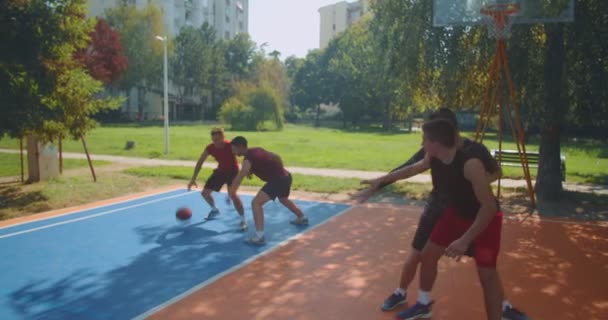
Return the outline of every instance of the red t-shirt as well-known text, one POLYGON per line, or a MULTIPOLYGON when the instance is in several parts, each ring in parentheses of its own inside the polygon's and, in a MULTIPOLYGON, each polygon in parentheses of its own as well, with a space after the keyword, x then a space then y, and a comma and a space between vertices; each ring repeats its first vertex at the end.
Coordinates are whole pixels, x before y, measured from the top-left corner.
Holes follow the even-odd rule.
POLYGON ((284 168, 281 162, 276 159, 272 153, 261 148, 251 148, 250 147, 243 158, 251 163, 251 172, 264 181, 268 182, 288 175, 288 173, 284 168))
POLYGON ((216 170, 223 172, 233 172, 239 170, 238 162, 236 157, 233 153, 231 148, 230 141, 224 139, 224 145, 221 149, 217 147, 212 143, 207 146, 205 150, 218 162, 218 166, 216 170))

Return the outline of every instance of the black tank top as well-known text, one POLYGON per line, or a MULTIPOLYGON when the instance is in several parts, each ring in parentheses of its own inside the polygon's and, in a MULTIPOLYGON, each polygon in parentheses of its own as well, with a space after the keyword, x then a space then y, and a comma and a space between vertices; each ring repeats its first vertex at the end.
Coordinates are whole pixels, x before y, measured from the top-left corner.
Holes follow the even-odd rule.
POLYGON ((431 171, 433 186, 435 190, 442 194, 447 196, 448 203, 456 209, 457 214, 467 219, 474 219, 479 211, 480 204, 473 190, 472 185, 464 176, 464 164, 470 159, 475 158, 480 160, 483 164, 487 172, 494 172, 498 170, 498 165, 484 145, 465 139, 463 147, 456 151, 455 157, 450 164, 446 164, 435 158, 431 158, 431 171))

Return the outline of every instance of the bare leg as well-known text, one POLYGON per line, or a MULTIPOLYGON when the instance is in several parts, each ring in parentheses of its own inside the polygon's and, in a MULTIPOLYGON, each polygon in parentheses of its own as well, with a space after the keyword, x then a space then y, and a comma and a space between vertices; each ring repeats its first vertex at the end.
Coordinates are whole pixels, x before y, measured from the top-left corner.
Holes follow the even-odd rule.
POLYGON ((214 191, 210 189, 204 189, 202 193, 202 196, 209 205, 213 208, 215 208, 215 204, 214 199, 211 194, 214 191))
POLYGON ((437 276, 437 265, 439 260, 443 254, 445 248, 438 245, 432 242, 428 242, 423 250, 421 256, 420 279, 420 289, 424 291, 430 292, 431 291, 437 276))
POLYGON ((486 310, 488 320, 500 320, 502 313, 502 307, 503 293, 501 281, 498 273, 495 268, 488 268, 478 267, 478 273, 483 290, 486 310))
POLYGON ((231 199, 233 203, 235 208, 240 216, 243 217, 244 215, 244 210, 242 202, 240 198, 237 194, 230 194, 230 199, 231 199))
POLYGON ((284 205, 286 207, 299 218, 305 217, 302 211, 290 200, 287 198, 279 198, 280 203, 284 205))
POLYGON ((400 279, 400 284, 399 288, 407 289, 415 277, 418 266, 421 261, 421 255, 420 251, 414 249, 407 256, 402 269, 400 279))
POLYGON ((256 230, 261 232, 264 231, 264 222, 263 205, 272 199, 263 191, 259 191, 252 201, 252 208, 254 219, 256 230))

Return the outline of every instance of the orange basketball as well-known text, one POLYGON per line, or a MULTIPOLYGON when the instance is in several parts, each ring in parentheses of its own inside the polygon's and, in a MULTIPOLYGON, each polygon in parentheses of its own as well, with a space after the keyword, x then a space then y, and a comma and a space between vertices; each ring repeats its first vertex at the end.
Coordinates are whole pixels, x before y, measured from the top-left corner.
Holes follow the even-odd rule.
POLYGON ((189 208, 185 207, 181 207, 183 208, 179 208, 176 212, 176 218, 179 220, 187 220, 191 218, 192 216, 192 212, 189 208))

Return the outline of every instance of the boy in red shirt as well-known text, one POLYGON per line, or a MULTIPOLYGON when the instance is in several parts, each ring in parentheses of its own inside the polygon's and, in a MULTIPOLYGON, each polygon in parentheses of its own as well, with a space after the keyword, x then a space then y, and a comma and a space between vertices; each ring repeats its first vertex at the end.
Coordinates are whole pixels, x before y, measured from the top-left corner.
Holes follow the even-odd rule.
MULTIPOLYGON (((229 188, 232 183, 233 179, 237 176, 239 169, 238 163, 236 157, 231 148, 230 141, 225 139, 223 129, 219 128, 215 128, 211 132, 212 143, 207 146, 201 155, 195 167, 194 173, 188 185, 188 191, 194 186, 197 186, 196 179, 205 160, 210 155, 217 161, 218 166, 207 180, 202 191, 202 196, 211 207, 212 209, 209 213, 206 219, 212 219, 220 213, 216 206, 213 198, 210 194, 214 191, 219 192, 225 183, 229 188)), ((235 192, 229 195, 241 219, 240 226, 240 230, 244 232, 247 228, 247 224, 245 220, 242 202, 235 192)))

